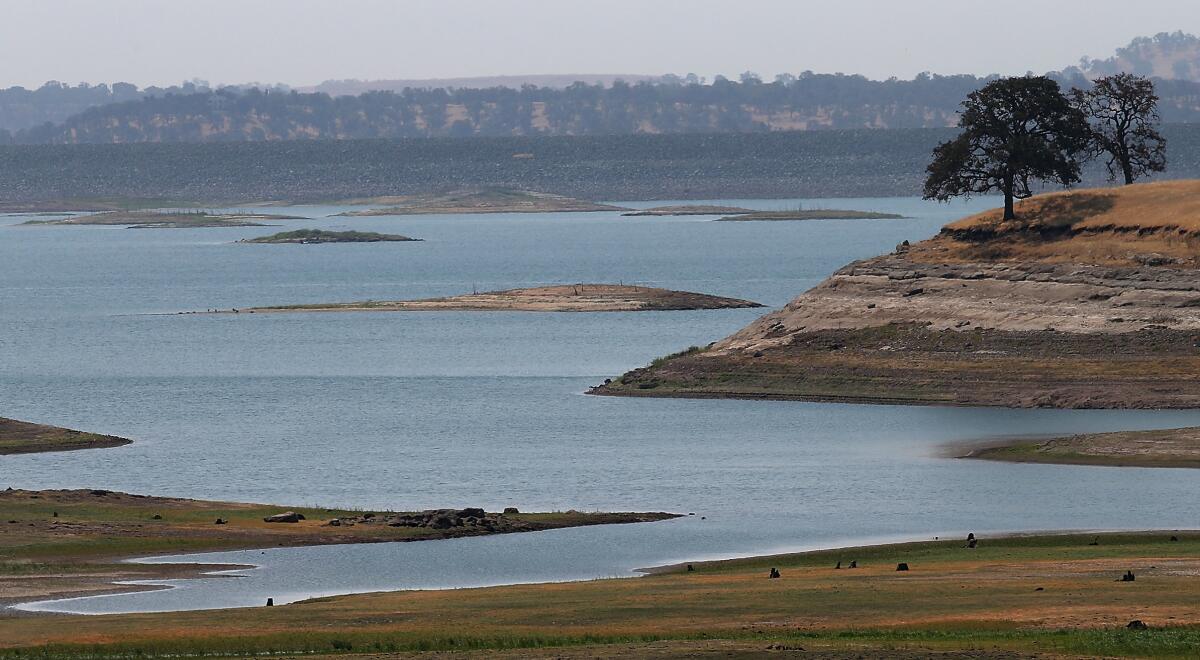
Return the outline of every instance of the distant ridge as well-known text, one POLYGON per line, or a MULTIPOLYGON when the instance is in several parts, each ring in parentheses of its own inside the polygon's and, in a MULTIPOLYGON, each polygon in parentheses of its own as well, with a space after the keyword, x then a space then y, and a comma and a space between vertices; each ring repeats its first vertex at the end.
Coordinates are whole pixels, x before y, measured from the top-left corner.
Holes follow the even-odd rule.
POLYGON ((446 78, 362 80, 355 79, 327 80, 317 85, 296 87, 296 91, 325 93, 334 96, 354 96, 370 91, 401 91, 407 88, 420 89, 480 89, 498 87, 518 89, 525 85, 558 89, 567 87, 577 82, 582 82, 591 85, 601 84, 607 87, 617 80, 633 83, 644 81, 659 82, 664 76, 644 74, 529 74, 446 78))
POLYGON ((1114 55, 1105 59, 1082 58, 1078 66, 1068 69, 1068 73, 1074 70, 1089 78, 1094 78, 1124 72, 1170 80, 1185 80, 1200 83, 1200 37, 1177 30, 1173 33, 1162 32, 1152 37, 1137 37, 1126 46, 1118 49, 1114 55))

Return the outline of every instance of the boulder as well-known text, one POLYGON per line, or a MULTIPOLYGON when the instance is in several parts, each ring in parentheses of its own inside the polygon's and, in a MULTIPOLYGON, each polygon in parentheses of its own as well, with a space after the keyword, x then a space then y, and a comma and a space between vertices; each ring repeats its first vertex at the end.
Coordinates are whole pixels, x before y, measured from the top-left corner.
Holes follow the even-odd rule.
POLYGON ((514 507, 506 507, 502 512, 507 515, 520 514, 518 508, 514 507))
POLYGON ((276 514, 263 518, 264 522, 269 523, 296 523, 306 518, 303 515, 292 511, 288 511, 282 513, 276 514))

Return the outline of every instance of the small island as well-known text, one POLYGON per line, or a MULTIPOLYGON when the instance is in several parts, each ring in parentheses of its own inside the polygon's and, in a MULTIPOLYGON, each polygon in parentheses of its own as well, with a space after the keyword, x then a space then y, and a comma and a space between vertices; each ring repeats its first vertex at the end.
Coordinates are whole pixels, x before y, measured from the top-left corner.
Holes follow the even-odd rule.
POLYGON ((958 457, 1012 462, 1141 467, 1177 467, 1200 468, 1200 426, 1175 429, 1083 434, 1057 438, 1032 440, 1017 439, 975 448, 963 453, 956 451, 958 457))
POLYGON ((669 205, 649 208, 622 213, 623 216, 633 217, 660 216, 720 215, 745 214, 755 213, 754 210, 740 207, 713 205, 669 205))
POLYGON ((387 242, 414 242, 423 240, 400 235, 370 232, 348 231, 337 232, 314 229, 303 229, 277 233, 272 235, 249 239, 241 239, 238 243, 269 244, 311 244, 334 243, 364 243, 387 242))
POLYGON ((348 205, 368 205, 381 207, 362 210, 348 211, 335 215, 352 217, 404 215, 458 214, 525 213, 628 211, 626 208, 591 202, 554 194, 523 190, 489 189, 485 190, 464 190, 441 194, 426 194, 346 200, 340 203, 348 205))
POLYGON ((114 447, 130 444, 131 440, 118 437, 84 432, 52 426, 26 422, 0 417, 0 455, 51 452, 114 447))
POLYGON ((799 209, 779 211, 757 211, 735 214, 720 218, 716 221, 793 221, 816 220, 857 220, 880 219, 904 219, 902 215, 887 213, 851 210, 821 209, 799 209))
POLYGON ((55 220, 32 220, 22 224, 27 225, 43 225, 66 226, 79 225, 124 226, 131 228, 193 228, 269 226, 257 221, 273 221, 307 219, 301 216, 251 213, 212 213, 200 211, 110 211, 87 215, 77 215, 55 220))
POLYGON ((763 307, 758 302, 643 286, 600 284, 574 284, 474 293, 457 296, 411 300, 305 304, 261 307, 222 311, 218 313, 324 312, 369 311, 520 311, 545 312, 611 312, 701 310, 763 307))

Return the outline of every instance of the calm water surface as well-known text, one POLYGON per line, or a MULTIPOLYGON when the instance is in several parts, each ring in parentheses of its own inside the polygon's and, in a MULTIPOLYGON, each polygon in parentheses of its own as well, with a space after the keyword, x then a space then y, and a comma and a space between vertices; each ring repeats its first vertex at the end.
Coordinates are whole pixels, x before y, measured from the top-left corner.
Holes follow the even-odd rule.
POLYGON ((234 245, 278 229, 137 230, 105 227, 16 227, 27 217, 0 217, 0 415, 132 437, 126 448, 0 458, 0 488, 100 487, 157 495, 399 510, 457 506, 697 512, 677 521, 433 542, 283 549, 202 555, 204 561, 258 564, 235 575, 179 582, 176 589, 36 604, 31 608, 90 613, 260 605, 268 595, 280 603, 319 595, 388 589, 453 587, 633 575, 633 569, 670 562, 980 531, 1198 527, 1200 472, 976 463, 938 457, 942 442, 1007 435, 1165 427, 1200 423, 1195 412, 1005 410, 868 406, 780 402, 619 399, 583 396, 586 387, 666 353, 721 338, 760 316, 762 310, 591 314, 434 312, 185 316, 170 312, 274 304, 419 297, 564 282, 619 281, 747 298, 778 307, 844 264, 931 235, 944 223, 993 200, 939 207, 913 199, 713 201, 767 209, 823 206, 901 212, 906 220, 716 223, 704 218, 621 218, 617 213, 329 218, 336 206, 286 209, 312 218, 287 226, 395 232, 425 239, 421 244, 234 245))

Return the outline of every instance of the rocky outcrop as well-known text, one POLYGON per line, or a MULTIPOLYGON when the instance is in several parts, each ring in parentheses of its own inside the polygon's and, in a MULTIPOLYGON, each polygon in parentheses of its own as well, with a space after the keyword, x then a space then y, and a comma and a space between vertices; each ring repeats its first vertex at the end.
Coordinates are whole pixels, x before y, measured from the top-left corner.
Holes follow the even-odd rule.
POLYGON ((264 517, 263 521, 267 523, 297 523, 306 519, 304 515, 291 511, 280 513, 264 517))

